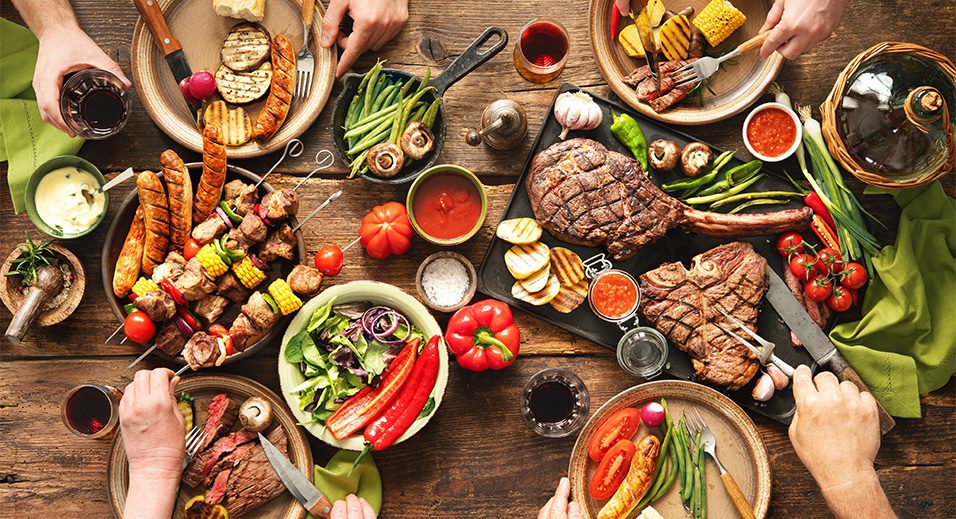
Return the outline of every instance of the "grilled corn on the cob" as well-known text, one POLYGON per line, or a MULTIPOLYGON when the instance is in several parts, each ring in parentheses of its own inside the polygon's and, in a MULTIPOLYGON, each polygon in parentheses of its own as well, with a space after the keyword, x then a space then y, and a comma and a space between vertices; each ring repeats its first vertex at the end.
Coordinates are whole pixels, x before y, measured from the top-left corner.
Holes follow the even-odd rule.
POLYGON ((135 283, 132 288, 132 292, 138 297, 142 296, 147 293, 152 291, 156 291, 160 289, 156 283, 149 279, 144 277, 140 277, 135 283))
POLYGON ((717 46, 733 33, 737 29, 745 23, 747 17, 728 0, 711 0, 699 14, 693 19, 693 23, 704 35, 711 46, 717 46))
POLYGON ((228 270, 228 266, 222 259, 216 251, 212 244, 205 244, 195 256, 209 275, 214 278, 223 274, 228 270))
POLYGON ((257 286, 266 279, 266 274, 254 264, 248 255, 233 265, 233 270, 240 281, 245 287, 251 289, 257 286))
POLYGON ((268 289, 268 293, 272 296, 279 308, 282 315, 287 315, 299 309, 303 303, 292 291, 290 287, 284 279, 278 279, 271 283, 268 289))

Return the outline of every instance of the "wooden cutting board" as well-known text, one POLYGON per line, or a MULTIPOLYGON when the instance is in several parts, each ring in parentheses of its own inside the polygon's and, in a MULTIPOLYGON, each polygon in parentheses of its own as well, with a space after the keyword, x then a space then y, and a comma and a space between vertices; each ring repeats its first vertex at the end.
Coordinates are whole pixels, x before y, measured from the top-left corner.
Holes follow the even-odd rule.
MULTIPOLYGON (((144 108, 158 127, 177 142, 197 152, 202 152, 202 140, 177 84, 164 59, 140 17, 137 21, 133 34, 131 51, 132 79, 144 108)), ((336 48, 325 49, 320 46, 322 21, 325 11, 321 4, 316 3, 309 45, 316 59, 310 95, 304 100, 293 100, 288 117, 273 138, 261 146, 252 140, 238 147, 227 147, 227 155, 230 159, 260 156, 282 148, 288 140, 299 136, 313 123, 327 102, 335 80, 336 48)), ((220 56, 223 41, 231 28, 242 20, 218 16, 213 9, 212 0, 165 0, 160 4, 171 32, 181 43, 190 68, 194 71, 206 70, 214 74, 221 65, 220 56)), ((282 32, 290 39, 297 54, 304 42, 300 0, 268 0, 263 20, 259 23, 267 29, 272 37, 282 32)), ((243 107, 254 122, 268 95, 243 107)))

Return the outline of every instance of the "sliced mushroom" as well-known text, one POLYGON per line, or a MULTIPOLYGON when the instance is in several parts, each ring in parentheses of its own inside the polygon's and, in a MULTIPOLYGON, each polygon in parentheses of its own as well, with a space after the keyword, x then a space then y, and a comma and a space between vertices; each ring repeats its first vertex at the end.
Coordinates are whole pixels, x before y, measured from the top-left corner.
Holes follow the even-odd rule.
POLYGON ((272 414, 272 406, 267 400, 261 397, 250 397, 241 404, 239 411, 239 417, 242 427, 252 432, 260 432, 266 429, 271 423, 273 419, 272 414))
POLYGON ((652 142, 649 147, 649 163, 652 168, 663 171, 670 170, 676 167, 680 153, 680 149, 676 142, 669 140, 659 139, 652 142))
POLYGON ((386 142, 370 147, 366 160, 369 167, 372 173, 379 177, 388 178, 396 176, 402 169, 404 164, 404 155, 401 149, 396 145, 386 142))
POLYGON ((688 176, 697 176, 703 173, 707 170, 713 159, 713 153, 709 146, 703 143, 697 142, 686 144, 681 154, 681 164, 683 173, 688 176))
POLYGON ((401 147, 405 155, 415 160, 419 160, 426 156, 434 147, 434 136, 430 129, 420 122, 412 122, 403 132, 400 139, 401 147))

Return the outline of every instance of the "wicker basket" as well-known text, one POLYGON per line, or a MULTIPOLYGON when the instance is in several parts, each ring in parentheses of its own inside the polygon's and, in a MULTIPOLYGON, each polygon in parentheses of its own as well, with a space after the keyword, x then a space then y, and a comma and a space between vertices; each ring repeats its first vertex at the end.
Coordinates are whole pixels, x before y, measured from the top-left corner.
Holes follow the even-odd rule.
MULTIPOLYGON (((849 153, 837 130, 837 120, 836 111, 849 81, 862 64, 879 55, 896 54, 910 54, 937 62, 940 68, 956 85, 956 66, 944 55, 916 44, 896 42, 885 42, 876 45, 855 57, 841 73, 828 97, 820 106, 822 132, 832 156, 847 170, 860 180, 868 184, 888 188, 903 188, 920 186, 933 181, 954 170, 956 163, 956 142, 952 126, 951 110, 956 109, 947 105, 945 98, 938 95, 926 96, 942 106, 941 115, 933 119, 924 119, 909 109, 909 101, 906 112, 910 123, 927 133, 925 125, 939 119, 946 136, 947 156, 935 169, 917 177, 903 181, 896 179, 889 179, 884 176, 864 169, 849 153)), ((924 92, 923 86, 910 92, 911 96, 924 92)))

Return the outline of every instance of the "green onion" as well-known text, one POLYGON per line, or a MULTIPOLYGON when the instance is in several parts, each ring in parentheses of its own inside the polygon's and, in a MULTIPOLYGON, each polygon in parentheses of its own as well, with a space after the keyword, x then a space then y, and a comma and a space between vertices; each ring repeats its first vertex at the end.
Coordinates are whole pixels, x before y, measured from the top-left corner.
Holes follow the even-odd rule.
POLYGON ((744 209, 750 207, 760 205, 770 205, 783 204, 788 200, 782 199, 762 199, 750 200, 742 203, 730 211, 726 214, 736 214, 740 212, 744 209))

